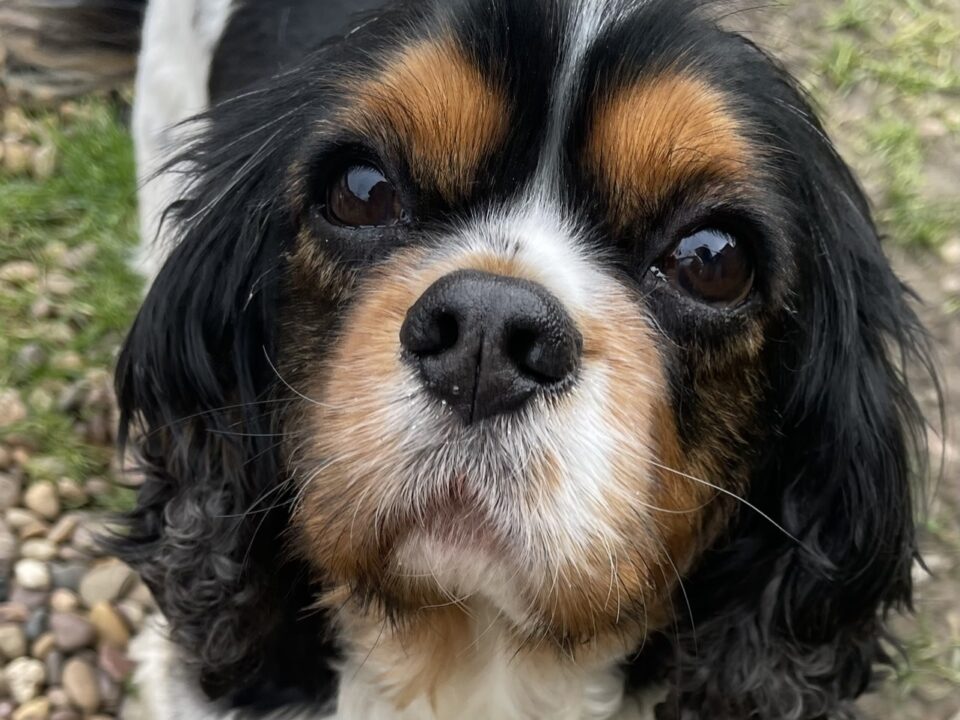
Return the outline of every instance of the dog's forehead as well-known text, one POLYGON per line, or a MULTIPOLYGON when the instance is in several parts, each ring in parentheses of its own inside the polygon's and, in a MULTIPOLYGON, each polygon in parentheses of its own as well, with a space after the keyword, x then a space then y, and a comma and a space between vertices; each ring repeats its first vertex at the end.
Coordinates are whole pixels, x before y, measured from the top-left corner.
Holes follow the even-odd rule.
POLYGON ((348 104, 338 120, 349 129, 403 156, 416 182, 429 185, 449 200, 467 194, 483 173, 519 184, 534 176, 543 183, 562 181, 571 167, 589 169, 610 186, 637 185, 629 195, 647 195, 653 186, 669 186, 672 174, 712 171, 735 173, 743 149, 742 134, 725 95, 708 74, 696 71, 698 47, 692 38, 712 28, 685 4, 656 0, 516 0, 500 3, 469 1, 437 5, 434 12, 421 17, 424 27, 396 35, 370 72, 349 79, 348 104), (668 167, 666 172, 651 173, 650 159, 668 167), (670 149, 679 147, 683 152, 671 156, 670 149))

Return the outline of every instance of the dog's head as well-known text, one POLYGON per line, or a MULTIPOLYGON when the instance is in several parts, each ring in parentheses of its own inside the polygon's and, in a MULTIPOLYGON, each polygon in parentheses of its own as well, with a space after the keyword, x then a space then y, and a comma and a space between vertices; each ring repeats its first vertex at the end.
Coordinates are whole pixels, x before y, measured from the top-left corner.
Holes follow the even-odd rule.
POLYGON ((919 420, 898 363, 918 351, 918 324, 881 250, 865 199, 803 97, 780 67, 744 38, 727 32, 684 2, 465 1, 388 9, 290 71, 214 109, 202 136, 184 157, 196 179, 174 216, 180 241, 146 299, 121 359, 118 384, 125 425, 131 426, 149 475, 122 552, 142 571, 213 695, 241 686, 266 661, 317 651, 325 619, 307 612, 317 598, 334 596, 409 630, 454 598, 481 597, 504 615, 518 643, 556 646, 560 652, 670 648, 672 712, 695 711, 711 718, 819 717, 863 690, 880 658, 881 612, 909 599, 914 540, 909 472, 919 420))

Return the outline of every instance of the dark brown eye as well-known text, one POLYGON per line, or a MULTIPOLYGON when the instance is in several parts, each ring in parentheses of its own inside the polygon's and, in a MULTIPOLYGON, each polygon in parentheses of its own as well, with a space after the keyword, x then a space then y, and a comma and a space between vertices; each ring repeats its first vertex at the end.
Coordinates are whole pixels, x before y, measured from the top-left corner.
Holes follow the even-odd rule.
POLYGON ((669 282, 698 301, 722 307, 733 307, 743 302, 748 296, 753 286, 754 274, 753 264, 744 243, 728 233, 714 229, 704 229, 683 238, 673 252, 669 253, 659 264, 659 269, 669 282))
POLYGON ((379 227, 395 225, 406 221, 407 217, 395 186, 384 175, 381 171, 371 166, 355 165, 346 169, 328 189, 327 210, 328 220, 336 224, 351 227, 379 227))

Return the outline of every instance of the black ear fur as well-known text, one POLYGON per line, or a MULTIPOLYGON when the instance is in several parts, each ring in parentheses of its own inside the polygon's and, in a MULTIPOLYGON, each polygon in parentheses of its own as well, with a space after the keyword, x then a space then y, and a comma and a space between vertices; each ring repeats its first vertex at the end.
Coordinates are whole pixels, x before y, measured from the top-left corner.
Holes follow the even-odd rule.
POLYGON ((277 137, 301 132, 303 114, 276 101, 297 95, 254 91, 211 112, 198 138, 171 171, 184 168, 194 179, 184 202, 169 211, 181 240, 154 283, 122 350, 117 372, 122 438, 142 461, 147 479, 125 529, 113 542, 113 550, 142 574, 170 623, 173 638, 185 651, 207 693, 214 697, 278 677, 288 686, 308 677, 303 686, 322 691, 331 684, 322 616, 302 613, 311 597, 303 569, 285 558, 282 534, 287 525, 290 497, 278 458, 277 412, 282 403, 273 362, 284 245, 295 233, 281 192, 290 161, 277 137), (271 120, 258 127, 258 118, 271 120))
POLYGON ((686 585, 692 617, 677 637, 671 697, 658 709, 657 718, 717 720, 814 720, 847 717, 849 701, 868 689, 877 663, 889 661, 882 645, 886 611, 911 604, 911 565, 916 555, 912 482, 925 469, 925 425, 905 379, 903 364, 916 361, 933 373, 926 337, 909 302, 911 293, 898 281, 885 257, 863 192, 830 144, 806 102, 784 74, 770 84, 773 104, 763 112, 782 143, 779 169, 794 203, 791 233, 797 240, 797 290, 768 347, 767 365, 774 401, 768 410, 776 429, 768 455, 754 476, 748 500, 776 520, 787 533, 743 506, 729 531, 686 585))

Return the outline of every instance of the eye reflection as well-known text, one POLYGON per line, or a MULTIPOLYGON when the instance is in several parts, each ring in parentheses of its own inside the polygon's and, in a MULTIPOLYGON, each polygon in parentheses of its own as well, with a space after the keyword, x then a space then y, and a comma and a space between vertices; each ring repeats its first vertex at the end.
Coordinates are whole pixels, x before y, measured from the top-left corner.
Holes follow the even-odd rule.
POLYGON ((407 216, 395 186, 385 176, 383 172, 372 166, 356 165, 346 169, 328 189, 326 205, 328 220, 336 224, 348 227, 379 227, 395 225, 407 221, 407 216))
POLYGON ((681 239, 677 246, 660 261, 658 268, 668 281, 687 295, 706 304, 722 307, 734 307, 742 303, 748 297, 753 286, 754 274, 753 263, 744 243, 729 233, 715 229, 703 229, 681 239))

